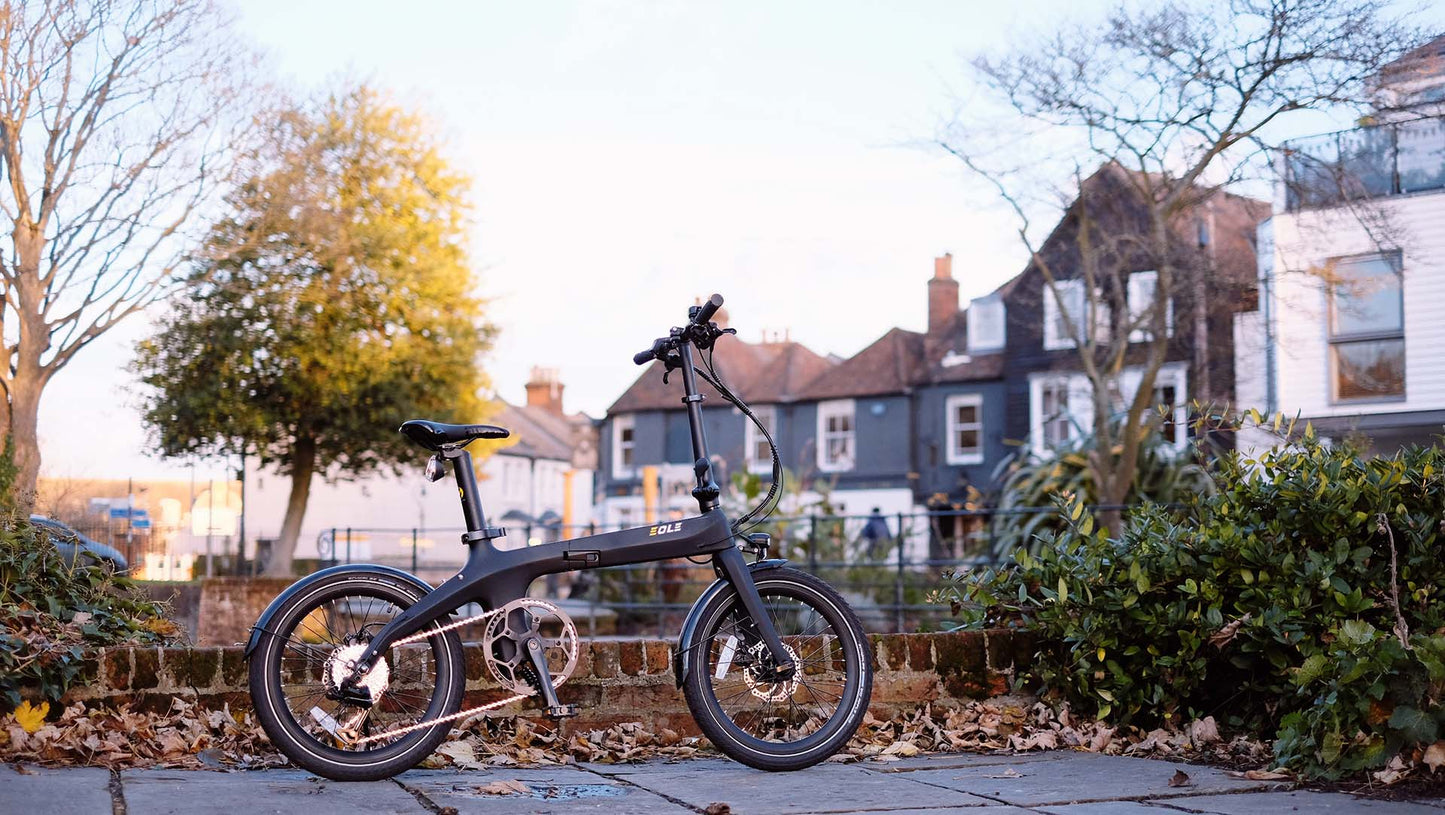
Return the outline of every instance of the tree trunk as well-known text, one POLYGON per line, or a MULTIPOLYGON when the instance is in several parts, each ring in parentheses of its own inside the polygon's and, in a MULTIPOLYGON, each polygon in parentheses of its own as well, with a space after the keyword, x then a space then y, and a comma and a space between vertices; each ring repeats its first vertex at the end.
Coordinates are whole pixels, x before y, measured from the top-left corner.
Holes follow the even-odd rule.
POLYGON ((314 439, 307 437, 298 437, 292 449, 291 488, 281 533, 266 568, 267 576, 291 577, 295 550, 304 518, 312 478, 315 470, 316 444, 314 439))
POLYGON ((17 473, 12 495, 22 511, 28 512, 33 505, 41 460, 38 439, 38 418, 40 398, 49 375, 40 362, 51 343, 50 328, 44 319, 44 288, 40 274, 40 266, 47 242, 41 228, 26 217, 16 222, 12 234, 16 279, 13 284, 17 317, 17 335, 9 393, 9 431, 17 473))
POLYGON ((12 380, 9 428, 16 474, 12 497, 20 509, 28 513, 34 504, 41 459, 38 441, 38 412, 44 382, 34 380, 39 377, 22 377, 18 375, 12 380))

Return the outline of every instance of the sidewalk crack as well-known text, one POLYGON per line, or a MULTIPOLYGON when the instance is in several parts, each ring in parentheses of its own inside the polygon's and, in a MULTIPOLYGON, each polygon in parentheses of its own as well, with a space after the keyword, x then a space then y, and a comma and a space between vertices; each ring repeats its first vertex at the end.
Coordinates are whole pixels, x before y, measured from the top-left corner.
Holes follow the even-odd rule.
POLYGON ((127 807, 125 802, 121 777, 118 769, 111 768, 108 785, 112 806, 112 815, 127 815, 127 807))
POLYGON ((405 784, 398 779, 394 777, 389 779, 415 798, 421 806, 434 815, 457 815, 456 808, 449 806, 444 807, 437 804, 418 788, 414 788, 405 784))
POLYGON ((697 813, 705 813, 706 810, 690 804, 685 801, 630 781, 624 776, 610 774, 579 765, 573 765, 584 771, 619 783, 625 786, 635 788, 649 794, 656 796, 676 805, 697 813))

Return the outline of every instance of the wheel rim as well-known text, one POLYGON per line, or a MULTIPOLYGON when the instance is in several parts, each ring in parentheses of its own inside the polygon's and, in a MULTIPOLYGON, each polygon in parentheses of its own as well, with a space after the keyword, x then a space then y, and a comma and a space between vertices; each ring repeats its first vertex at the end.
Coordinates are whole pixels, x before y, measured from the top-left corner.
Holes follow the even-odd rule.
MULTIPOLYGON (((390 738, 350 745, 332 735, 325 726, 326 717, 342 726, 356 719, 362 709, 327 699, 324 673, 334 651, 348 644, 347 636, 369 638, 403 610, 398 598, 371 588, 350 587, 322 595, 296 611, 277 633, 279 641, 275 672, 277 707, 283 724, 310 752, 339 759, 400 751, 426 733, 425 729, 390 738)), ((359 722, 362 735, 384 732, 441 716, 446 703, 438 671, 444 642, 437 635, 424 642, 392 648, 384 656, 389 676, 386 691, 359 722)))
POLYGON ((803 753, 829 740, 852 714, 861 679, 861 652, 836 607, 791 584, 758 584, 762 602, 785 646, 794 655, 799 668, 790 682, 768 684, 750 667, 765 646, 752 640, 741 620, 747 616, 737 601, 714 616, 698 649, 707 656, 697 667, 707 671, 702 679, 710 711, 727 732, 744 745, 763 753, 773 753, 785 745, 790 753, 803 753))

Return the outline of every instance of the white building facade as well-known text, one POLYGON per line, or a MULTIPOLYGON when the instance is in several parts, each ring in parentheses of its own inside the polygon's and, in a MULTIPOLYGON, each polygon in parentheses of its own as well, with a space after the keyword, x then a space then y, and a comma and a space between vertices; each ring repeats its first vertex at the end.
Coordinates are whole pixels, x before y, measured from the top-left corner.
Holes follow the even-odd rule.
MULTIPOLYGON (((1259 237, 1261 311, 1258 316, 1242 315, 1236 329, 1255 338, 1238 343, 1236 371, 1249 381, 1237 385, 1241 396, 1253 392, 1263 401, 1241 407, 1257 407, 1308 420, 1320 435, 1337 438, 1356 436, 1381 453, 1409 443, 1430 443, 1445 430, 1445 299, 1445 101, 1445 59, 1427 49, 1408 72, 1393 66, 1381 74, 1380 99, 1402 107, 1379 111, 1372 126, 1291 142, 1281 160, 1273 218, 1261 226, 1259 237)), ((1435 51, 1445 50, 1445 37, 1432 44, 1435 51)))

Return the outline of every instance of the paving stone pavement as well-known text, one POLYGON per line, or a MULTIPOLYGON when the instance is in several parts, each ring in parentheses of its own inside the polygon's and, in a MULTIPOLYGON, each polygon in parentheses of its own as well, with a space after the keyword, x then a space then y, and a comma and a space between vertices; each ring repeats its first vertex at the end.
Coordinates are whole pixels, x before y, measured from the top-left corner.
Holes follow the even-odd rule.
POLYGON ((1347 794, 1294 790, 1280 783, 1237 780, 1221 770, 1161 761, 1059 751, 1019 756, 940 753, 891 763, 826 764, 796 773, 769 774, 718 759, 521 769, 496 768, 483 771, 414 770, 389 781, 351 784, 327 781, 300 770, 222 772, 174 770, 49 769, 0 764, 0 815, 215 813, 301 813, 307 815, 456 812, 460 815, 521 815, 525 813, 702 813, 712 804, 725 803, 738 815, 801 815, 817 813, 957 813, 961 815, 1294 815, 1298 813, 1366 813, 1370 815, 1445 815, 1445 799, 1398 802, 1371 800, 1347 794), (483 789, 499 781, 520 782, 530 794, 491 795, 483 789), (1169 786, 1169 781, 1180 769, 1190 776, 1187 786, 1169 786))

